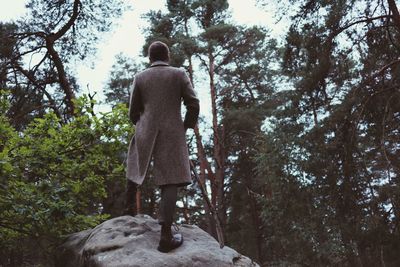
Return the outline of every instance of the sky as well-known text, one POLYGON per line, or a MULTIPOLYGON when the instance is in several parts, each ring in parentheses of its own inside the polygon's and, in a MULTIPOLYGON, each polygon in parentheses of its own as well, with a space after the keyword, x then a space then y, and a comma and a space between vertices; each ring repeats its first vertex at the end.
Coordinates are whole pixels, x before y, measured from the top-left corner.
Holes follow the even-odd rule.
MULTIPOLYGON (((102 92, 108 80, 111 67, 115 60, 115 56, 119 53, 123 53, 128 56, 136 59, 141 56, 142 48, 144 41, 143 29, 147 26, 147 22, 141 16, 151 10, 165 9, 164 4, 166 0, 124 0, 131 4, 132 9, 125 12, 119 20, 111 33, 106 35, 103 41, 98 44, 98 50, 97 55, 92 62, 84 62, 78 65, 74 71, 83 93, 87 93, 88 88, 91 93, 97 92, 96 100, 103 100, 102 92)), ((249 25, 260 25, 269 27, 273 35, 278 36, 283 32, 286 26, 284 23, 276 24, 273 15, 274 11, 272 6, 268 8, 261 8, 256 6, 256 0, 229 0, 229 5, 233 16, 233 20, 239 24, 249 25)), ((7 22, 14 20, 24 15, 26 0, 0 0, 1 7, 0 12, 0 21, 7 22)), ((207 99, 207 94, 200 94, 200 101, 203 98, 201 110, 207 110, 209 106, 209 99, 207 99)))

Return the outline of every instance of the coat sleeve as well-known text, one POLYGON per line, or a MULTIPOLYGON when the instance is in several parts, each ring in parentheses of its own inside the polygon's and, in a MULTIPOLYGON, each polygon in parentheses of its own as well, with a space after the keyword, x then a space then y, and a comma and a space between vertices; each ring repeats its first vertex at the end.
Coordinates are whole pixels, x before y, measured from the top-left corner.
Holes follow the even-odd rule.
POLYGON ((140 114, 143 110, 143 105, 139 88, 137 81, 137 80, 136 76, 133 82, 133 87, 130 99, 129 108, 129 117, 132 122, 136 125, 137 122, 140 118, 140 114))
POLYGON ((190 81, 185 71, 182 71, 182 96, 184 104, 186 107, 186 112, 184 121, 184 125, 185 129, 189 128, 193 128, 196 126, 199 114, 199 99, 198 99, 190 81))

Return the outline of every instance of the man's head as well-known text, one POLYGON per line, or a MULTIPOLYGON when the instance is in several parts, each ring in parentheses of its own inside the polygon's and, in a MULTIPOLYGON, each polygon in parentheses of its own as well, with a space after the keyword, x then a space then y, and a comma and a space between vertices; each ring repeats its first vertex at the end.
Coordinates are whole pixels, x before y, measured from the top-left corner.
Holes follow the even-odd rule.
POLYGON ((150 62, 161 61, 169 62, 169 50, 168 46, 164 43, 159 41, 155 41, 149 46, 148 51, 150 62))

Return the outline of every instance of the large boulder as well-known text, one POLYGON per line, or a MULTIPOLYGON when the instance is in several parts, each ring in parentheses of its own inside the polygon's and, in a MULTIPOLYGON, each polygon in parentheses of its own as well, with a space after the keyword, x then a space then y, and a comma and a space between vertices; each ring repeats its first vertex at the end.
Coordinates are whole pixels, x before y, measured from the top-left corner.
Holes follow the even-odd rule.
POLYGON ((114 267, 118 266, 135 267, 156 267, 160 266, 167 267, 205 267, 209 266, 222 267, 229 266, 254 267, 258 266, 255 262, 232 249, 226 246, 222 249, 220 249, 218 242, 207 233, 196 226, 190 225, 181 225, 179 232, 184 236, 184 242, 182 246, 168 253, 161 253, 157 249, 161 228, 157 221, 146 215, 138 215, 134 217, 126 216, 114 218, 104 222, 94 228, 73 234, 68 237, 65 242, 60 248, 57 257, 57 266, 70 267, 77 267, 82 266, 89 267, 114 267))

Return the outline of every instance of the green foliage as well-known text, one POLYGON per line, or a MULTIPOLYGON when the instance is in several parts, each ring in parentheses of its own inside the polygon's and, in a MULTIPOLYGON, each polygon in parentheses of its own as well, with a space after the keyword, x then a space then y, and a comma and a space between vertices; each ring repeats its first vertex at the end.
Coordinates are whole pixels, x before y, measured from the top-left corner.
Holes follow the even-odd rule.
MULTIPOLYGON (((79 115, 66 124, 61 124, 59 118, 52 112, 48 113, 42 118, 37 118, 22 132, 17 132, 12 128, 4 114, 0 118, 0 138, 5 141, 0 148, 0 237, 0 245, 2 249, 2 264, 7 264, 8 256, 18 249, 22 261, 29 260, 26 253, 32 252, 28 248, 34 244, 39 245, 38 258, 49 256, 65 235, 94 226, 110 216, 105 206, 109 193, 113 191, 112 185, 124 181, 123 151, 127 149, 127 143, 132 132, 132 128, 127 118, 127 108, 123 105, 117 105, 111 112, 96 116, 92 116, 92 106, 87 97, 82 97, 75 102, 79 108, 79 115)), ((6 96, 2 95, 3 101, 6 96)))
POLYGON ((118 54, 116 57, 116 62, 113 64, 109 80, 106 87, 104 91, 106 98, 105 102, 114 106, 120 103, 122 103, 128 106, 130 93, 131 88, 135 74, 139 72, 143 68, 142 66, 126 56, 122 54, 118 54))
POLYGON ((269 254, 266 264, 272 265, 349 266, 397 266, 399 262, 395 254, 399 245, 399 235, 396 229, 399 222, 398 197, 399 142, 399 94, 398 63, 399 51, 392 38, 399 35, 399 29, 392 17, 386 16, 389 9, 386 2, 368 1, 289 1, 298 8, 286 37, 281 74, 286 77, 292 90, 276 90, 275 97, 277 101, 272 107, 266 121, 269 125, 259 148, 257 166, 259 178, 263 180, 265 190, 258 195, 263 210, 262 214, 263 226, 269 254), (387 23, 393 23, 392 27, 386 27, 387 23))

